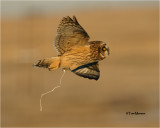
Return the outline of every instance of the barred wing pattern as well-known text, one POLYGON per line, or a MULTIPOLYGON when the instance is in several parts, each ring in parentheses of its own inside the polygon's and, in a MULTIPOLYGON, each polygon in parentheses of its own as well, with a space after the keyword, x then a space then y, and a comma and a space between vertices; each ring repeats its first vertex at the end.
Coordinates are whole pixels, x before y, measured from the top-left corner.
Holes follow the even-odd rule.
POLYGON ((61 55, 67 51, 68 51, 72 48, 71 47, 78 45, 86 45, 89 39, 89 37, 87 33, 80 25, 77 20, 75 16, 74 15, 72 20, 68 15, 68 17, 64 17, 61 21, 57 29, 57 31, 54 44, 56 48, 59 53, 59 55, 61 55))
POLYGON ((91 63, 77 67, 77 68, 73 70, 71 71, 75 73, 75 74, 85 78, 98 80, 100 76, 100 72, 98 62, 94 62, 92 63, 91 63))

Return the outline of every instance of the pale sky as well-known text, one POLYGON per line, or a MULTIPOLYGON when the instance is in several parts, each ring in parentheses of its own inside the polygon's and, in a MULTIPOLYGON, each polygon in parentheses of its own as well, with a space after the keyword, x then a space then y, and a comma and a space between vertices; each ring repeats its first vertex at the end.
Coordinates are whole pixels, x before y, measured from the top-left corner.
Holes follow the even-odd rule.
MULTIPOLYGON (((1 16, 10 17, 16 17, 28 15, 32 13, 33 14, 41 14, 52 13, 56 13, 66 11, 79 11, 83 10, 83 11, 87 9, 87 10, 95 8, 106 8, 115 9, 121 7, 136 7, 134 6, 141 7, 146 7, 155 5, 154 1, 1 1, 1 16)), ((158 5, 158 2, 157 3, 158 5)))

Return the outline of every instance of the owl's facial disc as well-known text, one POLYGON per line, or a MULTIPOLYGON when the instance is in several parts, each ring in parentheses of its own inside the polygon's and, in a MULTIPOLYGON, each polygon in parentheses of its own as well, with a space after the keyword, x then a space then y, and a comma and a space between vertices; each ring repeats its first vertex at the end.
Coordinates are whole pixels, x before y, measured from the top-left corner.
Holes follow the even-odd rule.
POLYGON ((100 57, 100 60, 104 60, 102 59, 106 58, 106 55, 107 57, 110 53, 109 52, 109 47, 105 44, 107 43, 101 42, 100 47, 98 49, 100 57))
POLYGON ((106 46, 106 44, 101 47, 101 52, 105 57, 105 55, 109 55, 110 54, 109 49, 110 48, 106 46))

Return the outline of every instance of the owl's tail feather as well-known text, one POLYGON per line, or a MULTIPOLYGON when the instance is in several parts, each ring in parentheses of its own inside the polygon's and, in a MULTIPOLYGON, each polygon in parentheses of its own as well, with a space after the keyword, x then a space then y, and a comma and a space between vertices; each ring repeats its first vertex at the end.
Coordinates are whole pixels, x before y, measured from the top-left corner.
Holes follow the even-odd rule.
POLYGON ((50 58, 45 59, 41 60, 40 60, 36 63, 32 66, 47 68, 51 71, 58 69, 60 66, 60 57, 52 57, 50 58))

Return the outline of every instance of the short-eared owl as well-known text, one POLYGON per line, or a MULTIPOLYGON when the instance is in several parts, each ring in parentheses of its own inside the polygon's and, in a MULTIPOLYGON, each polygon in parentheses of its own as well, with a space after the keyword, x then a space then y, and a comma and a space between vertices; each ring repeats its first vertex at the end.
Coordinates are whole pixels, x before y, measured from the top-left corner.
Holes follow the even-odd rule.
POLYGON ((109 55, 109 47, 107 47, 105 42, 99 41, 92 41, 88 42, 89 38, 90 38, 86 31, 84 30, 78 22, 75 16, 74 15, 72 20, 69 16, 67 16, 62 19, 57 29, 56 37, 55 38, 54 45, 58 52, 58 56, 57 57, 53 57, 41 60, 38 61, 34 66, 47 68, 51 71, 58 69, 58 68, 67 69, 71 70, 74 73, 82 77, 92 79, 98 80, 100 75, 99 65, 98 62, 106 57, 106 55, 109 55))

